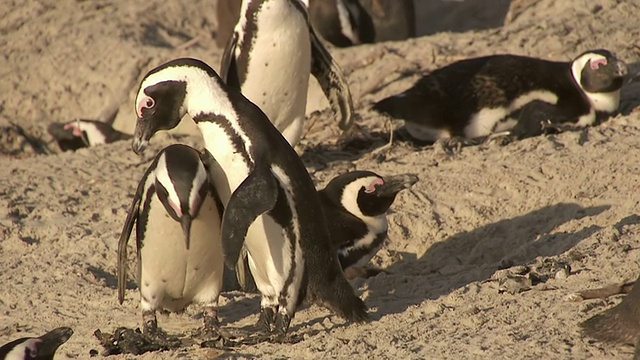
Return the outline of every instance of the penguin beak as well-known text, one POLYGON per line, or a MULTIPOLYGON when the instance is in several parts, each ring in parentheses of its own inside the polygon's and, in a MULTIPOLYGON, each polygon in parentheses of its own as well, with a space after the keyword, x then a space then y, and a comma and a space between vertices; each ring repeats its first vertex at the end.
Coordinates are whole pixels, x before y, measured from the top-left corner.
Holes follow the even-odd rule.
POLYGON ((376 192, 375 193, 379 196, 394 196, 401 190, 409 188, 420 179, 414 174, 402 174, 404 175, 388 176, 384 178, 384 183, 376 188, 376 192))
POLYGON ((181 218, 181 223, 185 238, 186 249, 188 250, 190 246, 190 231, 192 220, 191 216, 190 215, 185 213, 181 218))
POLYGON ((136 126, 133 137, 132 142, 132 150, 138 155, 142 155, 148 144, 150 137, 155 133, 155 129, 151 126, 154 122, 154 118, 138 118, 136 122, 136 126))
POLYGON ((61 327, 53 330, 38 338, 42 341, 37 346, 37 355, 36 359, 52 358, 56 351, 58 347, 66 342, 74 333, 72 329, 68 327, 61 327))
POLYGON ((615 62, 616 70, 616 74, 621 77, 623 77, 627 75, 628 73, 628 67, 626 63, 620 60, 615 59, 617 60, 615 62))

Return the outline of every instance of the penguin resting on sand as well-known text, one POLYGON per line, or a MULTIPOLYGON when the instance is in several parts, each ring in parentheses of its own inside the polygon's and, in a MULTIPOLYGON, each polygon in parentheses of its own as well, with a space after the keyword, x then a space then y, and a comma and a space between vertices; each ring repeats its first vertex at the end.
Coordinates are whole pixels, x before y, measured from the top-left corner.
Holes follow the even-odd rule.
MULTIPOLYGON (((382 246, 384 241, 387 237, 388 224, 386 214, 398 194, 401 190, 409 188, 418 181, 418 176, 410 174, 383 177, 370 171, 352 171, 333 178, 323 189, 318 191, 325 216, 328 222, 331 239, 342 268, 348 278, 363 277, 369 277, 377 275, 382 270, 365 267, 382 246)), ((237 265, 236 274, 239 288, 248 292, 256 292, 255 283, 247 269, 247 259, 237 265)))
POLYGON ((89 147, 113 142, 121 140, 126 140, 131 139, 131 135, 116 130, 108 124, 104 122, 95 120, 78 119, 62 123, 51 123, 47 129, 49 133, 55 140, 62 151, 76 150, 80 148, 89 147))
POLYGON ((261 295, 261 313, 257 325, 267 332, 267 339, 279 341, 284 338, 299 303, 306 293, 310 301, 322 304, 340 316, 350 321, 365 321, 368 317, 366 305, 354 292, 341 270, 336 254, 333 250, 320 201, 308 172, 297 154, 260 109, 240 93, 228 87, 210 66, 199 60, 186 58, 173 60, 157 67, 146 74, 141 83, 136 99, 137 122, 132 145, 133 151, 139 154, 146 148, 149 140, 157 131, 170 129, 178 125, 184 115, 188 114, 195 121, 203 136, 206 151, 215 161, 210 170, 210 180, 220 195, 224 208, 221 235, 226 265, 234 268, 244 245, 252 257, 250 267, 261 295))
POLYGON ((25 337, 10 342, 0 347, 0 360, 53 360, 56 350, 70 338, 73 334, 73 330, 68 327, 59 327, 39 337, 25 337))
POLYGON ((405 127, 410 136, 418 140, 429 142, 456 137, 471 139, 482 138, 492 134, 508 131, 516 139, 542 134, 547 123, 575 127, 584 127, 596 123, 596 113, 611 114, 619 108, 620 92, 627 69, 627 65, 607 50, 591 50, 580 55, 570 62, 557 62, 516 55, 496 55, 462 60, 436 70, 420 79, 413 87, 401 93, 379 101, 372 108, 393 118, 405 120, 405 127))
POLYGON ((243 0, 240 18, 223 54, 221 69, 221 76, 229 87, 239 91, 262 110, 292 146, 296 145, 302 137, 303 125, 305 118, 309 73, 313 74, 328 99, 334 114, 339 120, 339 127, 343 130, 349 129, 354 121, 353 105, 349 87, 340 69, 319 39, 309 21, 306 6, 299 0, 243 0))
POLYGON ((224 262, 220 237, 220 224, 222 213, 222 206, 215 188, 209 182, 208 173, 198 151, 186 145, 171 145, 160 151, 144 174, 138 186, 126 219, 118 245, 118 301, 123 304, 126 282, 127 242, 136 223, 137 275, 143 322, 143 333, 153 337, 164 337, 163 331, 157 325, 156 310, 180 311, 193 302, 202 304, 204 312, 204 333, 213 336, 220 336, 217 314, 218 298, 222 288, 224 262))

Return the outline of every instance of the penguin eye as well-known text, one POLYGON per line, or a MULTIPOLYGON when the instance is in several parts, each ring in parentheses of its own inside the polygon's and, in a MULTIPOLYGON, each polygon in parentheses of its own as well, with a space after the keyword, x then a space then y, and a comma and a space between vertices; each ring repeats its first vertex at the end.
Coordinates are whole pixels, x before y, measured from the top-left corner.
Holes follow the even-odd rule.
POLYGON ((144 109, 152 109, 156 104, 155 100, 152 97, 146 96, 141 99, 140 100, 138 104, 137 113, 138 117, 140 118, 144 117, 142 113, 144 109))
POLYGON ((382 179, 377 179, 373 181, 370 184, 364 188, 365 193, 374 193, 376 190, 376 186, 382 185, 384 183, 382 179))
POLYGON ((597 59, 592 59, 589 61, 591 69, 596 70, 598 70, 600 66, 600 65, 604 66, 608 65, 606 64, 608 63, 606 58, 599 58, 597 59))

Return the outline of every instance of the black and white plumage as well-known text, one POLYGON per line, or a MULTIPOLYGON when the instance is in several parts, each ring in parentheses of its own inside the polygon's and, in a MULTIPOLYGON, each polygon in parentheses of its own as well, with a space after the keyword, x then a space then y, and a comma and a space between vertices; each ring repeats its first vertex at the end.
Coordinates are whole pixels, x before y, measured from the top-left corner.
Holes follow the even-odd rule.
POLYGON ((413 87, 399 94, 382 100, 374 105, 374 109, 395 118, 405 120, 405 126, 410 135, 419 140, 431 142, 452 137, 479 138, 498 132, 509 131, 519 138, 541 134, 543 121, 555 124, 570 124, 576 127, 592 125, 596 120, 596 113, 612 113, 618 109, 622 84, 627 71, 626 65, 607 50, 592 50, 581 54, 571 62, 556 62, 516 55, 496 55, 462 60, 436 70, 420 79, 413 87))
POLYGON ((309 73, 313 74, 329 101, 334 114, 339 121, 339 127, 344 130, 348 129, 353 121, 353 105, 349 87, 340 69, 319 39, 309 21, 306 6, 299 0, 243 0, 239 20, 224 52, 221 68, 221 75, 229 87, 239 91, 262 110, 292 146, 296 145, 302 136, 306 108, 309 73))
POLYGON ((366 265, 382 246, 384 241, 387 237, 388 224, 386 214, 398 194, 401 190, 409 188, 418 181, 418 176, 410 174, 383 177, 370 171, 354 171, 335 177, 319 193, 327 219, 333 243, 336 248, 341 265, 345 271, 350 267, 362 267, 366 265))
POLYGON ((10 342, 0 347, 0 360, 53 360, 56 350, 70 338, 73 334, 73 330, 68 327, 59 327, 39 337, 25 337, 10 342))
MULTIPOLYGON (((387 236, 388 223, 386 213, 394 201, 396 196, 401 190, 409 188, 418 181, 418 176, 410 174, 383 177, 370 171, 353 171, 335 177, 323 189, 318 191, 325 216, 329 227, 329 231, 332 242, 343 270, 348 277, 354 276, 365 277, 373 276, 379 272, 373 269, 364 269, 366 265, 382 246, 387 236)), ((250 292, 256 292, 255 283, 247 269, 246 260, 239 263, 236 269, 238 282, 236 287, 230 289, 240 289, 250 292)))
POLYGON ((224 263, 220 233, 222 209, 216 190, 208 181, 208 171, 198 151, 186 145, 171 145, 160 151, 144 174, 139 183, 118 244, 118 300, 123 303, 126 281, 127 242, 136 223, 137 273, 144 332, 150 335, 159 335, 155 310, 181 311, 192 302, 203 306, 205 331, 218 332, 217 308, 218 298, 222 288, 224 263))
POLYGON ((76 150, 80 148, 89 147, 113 142, 121 140, 126 140, 131 139, 131 135, 116 130, 110 125, 104 122, 95 120, 78 119, 62 123, 53 123, 48 126, 48 132, 55 140, 62 151, 76 150))
POLYGON ((252 257, 251 270, 262 297, 259 324, 269 331, 275 323, 274 333, 278 337, 285 334, 305 290, 311 301, 319 302, 348 320, 363 321, 368 317, 364 303, 356 295, 343 275, 336 255, 333 251, 319 199, 309 175, 297 154, 258 107, 240 93, 230 89, 208 65, 196 59, 176 59, 151 70, 143 79, 136 99, 137 121, 132 148, 137 154, 143 150, 155 132, 176 127, 186 113, 197 123, 203 136, 206 150, 213 158, 210 174, 210 179, 220 195, 224 208, 222 223, 222 239, 226 265, 234 268, 244 245, 252 257))
POLYGON ((374 42, 376 37, 375 29, 371 16, 358 0, 314 0, 309 3, 309 12, 311 21, 316 29, 324 39, 336 46, 340 47, 344 47, 374 42))

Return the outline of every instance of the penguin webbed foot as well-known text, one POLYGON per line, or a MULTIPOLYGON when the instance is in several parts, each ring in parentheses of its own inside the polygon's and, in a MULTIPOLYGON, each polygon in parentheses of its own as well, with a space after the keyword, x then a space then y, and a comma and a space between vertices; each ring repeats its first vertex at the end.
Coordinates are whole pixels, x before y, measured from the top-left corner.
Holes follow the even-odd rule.
POLYGON ((459 154, 463 147, 478 145, 482 143, 484 139, 471 139, 459 136, 452 137, 438 140, 433 143, 433 148, 441 148, 447 155, 452 156, 459 154))

